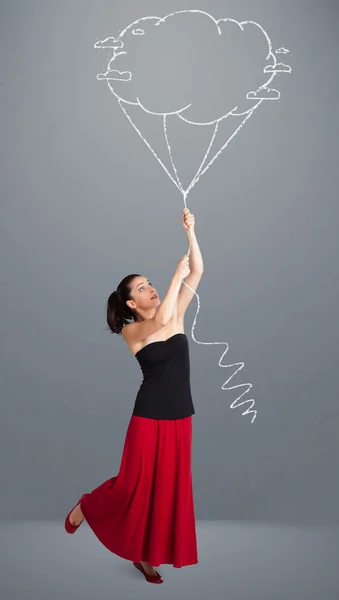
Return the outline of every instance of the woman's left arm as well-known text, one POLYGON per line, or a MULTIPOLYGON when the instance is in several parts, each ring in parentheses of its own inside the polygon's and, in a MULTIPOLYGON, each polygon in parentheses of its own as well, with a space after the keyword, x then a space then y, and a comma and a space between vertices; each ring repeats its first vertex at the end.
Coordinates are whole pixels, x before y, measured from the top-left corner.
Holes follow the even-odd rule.
POLYGON ((188 242, 191 238, 191 251, 189 259, 190 263, 190 272, 202 274, 204 270, 203 260, 199 245, 197 239, 194 229, 192 233, 192 239, 190 236, 190 231, 187 232, 188 242))

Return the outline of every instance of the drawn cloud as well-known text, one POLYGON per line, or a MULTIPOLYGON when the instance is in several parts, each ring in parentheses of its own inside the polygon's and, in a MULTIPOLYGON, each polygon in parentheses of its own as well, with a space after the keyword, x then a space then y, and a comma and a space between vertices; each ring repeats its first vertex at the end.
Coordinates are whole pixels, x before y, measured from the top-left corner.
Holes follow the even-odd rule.
POLYGON ((289 53, 289 50, 283 47, 280 48, 275 51, 276 54, 285 54, 289 53))
POLYGON ((123 81, 127 81, 131 80, 132 76, 131 72, 127 71, 119 72, 121 71, 115 70, 110 70, 105 73, 100 73, 97 75, 97 79, 100 80, 106 79, 107 80, 123 81))
POLYGON ((269 65, 265 66, 264 71, 264 73, 277 73, 281 72, 290 73, 292 68, 288 65, 283 64, 285 63, 277 63, 274 65, 269 65))
POLYGON ((109 37, 104 40, 98 41, 94 44, 94 48, 104 49, 108 48, 113 49, 117 49, 122 48, 124 44, 121 40, 118 40, 113 37, 109 37))
POLYGON ((239 22, 227 18, 217 21, 205 12, 187 10, 174 13, 163 18, 155 17, 144 17, 132 23, 121 32, 118 38, 107 38, 101 44, 123 42, 125 53, 114 52, 106 71, 118 70, 118 73, 131 73, 131 77, 117 78, 100 75, 100 79, 107 79, 111 91, 122 101, 139 106, 149 113, 161 115, 177 114, 189 123, 213 123, 230 114, 243 114, 253 109, 261 100, 253 94, 248 98, 248 92, 267 86, 279 72, 289 72, 289 67, 277 62, 268 36, 259 24, 249 21, 239 22), (271 62, 264 70, 267 61, 271 62))
POLYGON ((247 94, 247 99, 252 100, 275 100, 280 98, 280 93, 279 91, 275 89, 266 88, 262 88, 256 91, 252 91, 247 94))

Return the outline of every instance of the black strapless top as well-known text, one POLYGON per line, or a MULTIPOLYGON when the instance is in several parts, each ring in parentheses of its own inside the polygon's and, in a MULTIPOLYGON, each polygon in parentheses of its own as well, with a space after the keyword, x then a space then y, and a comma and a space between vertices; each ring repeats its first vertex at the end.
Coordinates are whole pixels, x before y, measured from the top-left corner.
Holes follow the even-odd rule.
POLYGON ((191 393, 190 382, 190 371, 189 346, 186 334, 178 333, 165 340, 151 342, 138 351, 135 356, 139 363, 144 377, 136 398, 133 413, 134 415, 154 419, 181 419, 195 414, 191 393))

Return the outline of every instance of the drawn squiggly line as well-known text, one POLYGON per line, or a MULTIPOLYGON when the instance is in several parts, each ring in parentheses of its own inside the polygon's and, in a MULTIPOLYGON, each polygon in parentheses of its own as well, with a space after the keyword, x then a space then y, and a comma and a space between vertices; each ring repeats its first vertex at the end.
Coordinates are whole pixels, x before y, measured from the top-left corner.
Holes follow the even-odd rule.
MULTIPOLYGON (((224 383, 221 387, 222 390, 228 391, 239 388, 246 387, 246 389, 230 405, 231 410, 249 402, 250 406, 242 414, 243 416, 247 414, 253 413, 253 417, 251 421, 251 425, 253 423, 257 415, 257 410, 251 410, 256 402, 253 398, 245 400, 239 403, 238 402, 243 396, 249 392, 252 387, 252 383, 244 383, 232 386, 226 386, 236 375, 240 371, 244 368, 244 363, 242 362, 230 364, 221 364, 222 359, 229 349, 229 344, 226 342, 202 342, 197 340, 194 335, 194 330, 200 307, 200 298, 196 291, 192 288, 183 280, 182 283, 192 291, 196 296, 198 305, 191 329, 191 336, 196 343, 202 345, 219 345, 224 344, 226 347, 220 358, 218 363, 220 367, 227 368, 239 366, 224 383)), ((190 232, 189 250, 187 255, 189 256, 191 250, 192 232, 190 232)), ((184 197, 185 207, 187 207, 186 202, 186 197, 184 197)))

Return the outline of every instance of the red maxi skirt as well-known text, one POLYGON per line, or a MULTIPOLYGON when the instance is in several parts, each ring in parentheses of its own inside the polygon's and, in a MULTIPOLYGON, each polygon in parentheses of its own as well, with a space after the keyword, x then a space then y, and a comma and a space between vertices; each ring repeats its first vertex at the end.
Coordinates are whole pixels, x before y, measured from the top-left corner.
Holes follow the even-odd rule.
POLYGON ((177 568, 198 563, 198 559, 191 466, 192 428, 192 416, 175 420, 158 420, 132 415, 128 426, 118 475, 109 479, 90 492, 85 494, 81 502, 81 509, 88 524, 102 544, 109 550, 120 557, 135 562, 144 561, 153 566, 164 564, 171 564, 177 568))

